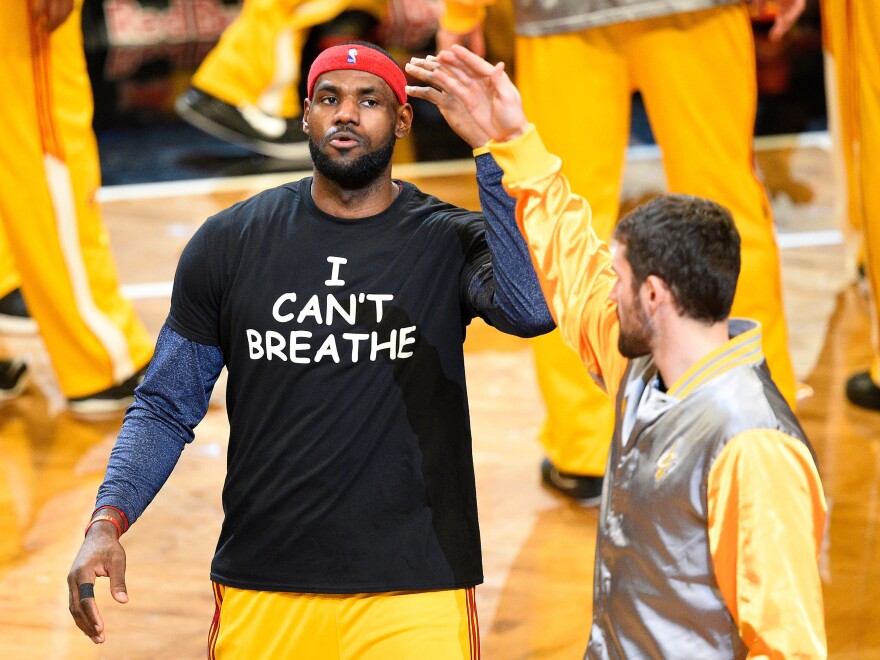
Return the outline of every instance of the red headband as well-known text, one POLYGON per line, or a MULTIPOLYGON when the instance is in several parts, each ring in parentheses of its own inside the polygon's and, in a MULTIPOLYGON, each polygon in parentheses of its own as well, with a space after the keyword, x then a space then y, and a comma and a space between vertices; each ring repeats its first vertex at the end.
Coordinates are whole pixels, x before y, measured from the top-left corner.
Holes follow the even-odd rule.
POLYGON ((404 104, 408 101, 405 89, 406 81, 404 74, 397 63, 383 53, 371 47, 355 44, 342 44, 328 48, 321 52, 311 65, 307 80, 307 95, 311 99, 315 83, 320 76, 328 71, 341 70, 356 70, 370 73, 380 77, 388 84, 400 103, 404 104))

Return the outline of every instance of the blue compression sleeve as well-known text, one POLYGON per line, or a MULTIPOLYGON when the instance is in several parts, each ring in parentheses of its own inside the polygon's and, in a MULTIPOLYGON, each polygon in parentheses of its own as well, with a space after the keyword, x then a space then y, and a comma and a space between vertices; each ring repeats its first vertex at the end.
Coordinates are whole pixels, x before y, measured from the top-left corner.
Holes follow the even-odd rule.
POLYGON ((153 357, 143 381, 135 393, 135 402, 127 411, 121 430, 111 454, 104 480, 98 491, 96 507, 112 505, 123 511, 131 525, 139 517, 165 482, 176 464, 186 444, 193 440, 195 427, 206 414, 212 390, 223 366, 223 356, 219 347, 200 344, 182 337, 165 324, 160 332, 153 357))
POLYGON ((525 241, 517 225, 515 215, 516 200, 505 192, 502 183, 503 172, 489 153, 476 157, 477 179, 481 204, 487 223, 486 239, 492 256, 494 281, 494 303, 520 331, 515 333, 524 336, 535 336, 552 330, 555 326, 545 300, 525 241))

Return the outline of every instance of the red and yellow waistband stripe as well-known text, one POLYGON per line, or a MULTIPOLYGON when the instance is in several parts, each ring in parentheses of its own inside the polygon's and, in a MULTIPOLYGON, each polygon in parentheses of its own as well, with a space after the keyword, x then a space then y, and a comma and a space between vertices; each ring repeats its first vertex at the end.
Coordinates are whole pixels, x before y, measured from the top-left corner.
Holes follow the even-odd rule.
POLYGON ((31 17, 28 21, 28 25, 32 56, 31 61, 36 102, 37 116, 44 153, 50 154, 64 161, 64 151, 53 115, 50 35, 44 26, 40 25, 33 17, 35 12, 34 1, 30 0, 27 5, 31 17))
POLYGON ((466 597, 468 621, 470 646, 470 656, 471 660, 479 660, 480 656, 480 640, 477 610, 474 587, 466 588, 466 597))
POLYGON ((764 359, 761 343, 762 342, 760 327, 756 323, 754 327, 736 336, 689 369, 668 391, 669 395, 681 399, 687 396, 701 385, 735 368, 745 364, 758 364, 764 359))
POLYGON ((209 631, 208 644, 208 656, 209 660, 216 660, 216 643, 219 635, 220 621, 220 614, 223 598, 224 586, 212 582, 215 600, 215 611, 209 631))

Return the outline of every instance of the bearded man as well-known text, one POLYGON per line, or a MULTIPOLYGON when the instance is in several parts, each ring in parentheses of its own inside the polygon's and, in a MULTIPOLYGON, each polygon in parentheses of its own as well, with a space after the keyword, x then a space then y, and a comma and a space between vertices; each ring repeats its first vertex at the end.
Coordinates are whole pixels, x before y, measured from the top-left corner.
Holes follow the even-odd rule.
MULTIPOLYGON (((473 588, 483 580, 463 351, 466 327, 476 315, 503 331, 527 337, 553 328, 525 245, 513 220, 513 200, 500 189, 500 171, 487 154, 477 158, 482 204, 506 220, 489 230, 484 215, 449 205, 390 175, 394 143, 409 134, 413 116, 402 71, 387 53, 368 43, 351 43, 324 50, 311 67, 302 121, 314 163, 313 176, 261 193, 208 219, 185 248, 175 278, 170 314, 160 334, 154 358, 120 432, 81 548, 68 577, 72 615, 80 629, 97 644, 106 638, 94 596, 95 577, 108 576, 114 599, 125 603, 125 555, 118 538, 138 518, 164 482, 207 409, 210 393, 222 367, 228 368, 227 405, 230 433, 223 505, 225 515, 210 573, 217 602, 209 637, 209 657, 472 658, 480 652, 473 588)), ((487 137, 474 127, 463 137, 475 147, 485 144, 487 137)))
POLYGON ((827 652, 819 559, 827 511, 816 455, 796 417, 772 379, 763 354, 760 323, 730 316, 741 267, 741 238, 730 211, 712 200, 683 194, 662 195, 636 208, 616 225, 609 245, 593 231, 590 202, 572 192, 560 158, 547 150, 534 124, 528 121, 520 94, 500 64, 493 65, 457 44, 430 59, 413 58, 406 72, 427 86, 408 87, 409 95, 436 103, 451 125, 478 125, 489 139, 488 148, 504 171, 504 188, 517 198, 516 215, 531 252, 545 296, 564 339, 615 404, 615 422, 598 517, 590 638, 585 659, 672 658, 826 658, 827 652))

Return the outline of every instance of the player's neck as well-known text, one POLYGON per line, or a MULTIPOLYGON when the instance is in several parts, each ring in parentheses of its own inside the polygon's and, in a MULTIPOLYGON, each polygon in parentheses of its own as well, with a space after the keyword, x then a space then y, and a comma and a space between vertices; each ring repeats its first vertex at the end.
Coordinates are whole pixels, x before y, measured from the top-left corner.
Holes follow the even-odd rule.
POLYGON ((394 200, 399 192, 399 186, 390 178, 390 166, 387 171, 370 183, 360 188, 354 189, 343 188, 336 182, 315 171, 311 189, 312 198, 319 209, 335 217, 347 219, 355 219, 373 216, 386 210, 394 200))
POLYGON ((686 318, 679 318, 674 327, 665 327, 652 348, 653 357, 663 380, 669 387, 673 386, 689 369, 729 340, 727 321, 709 324, 686 318))

